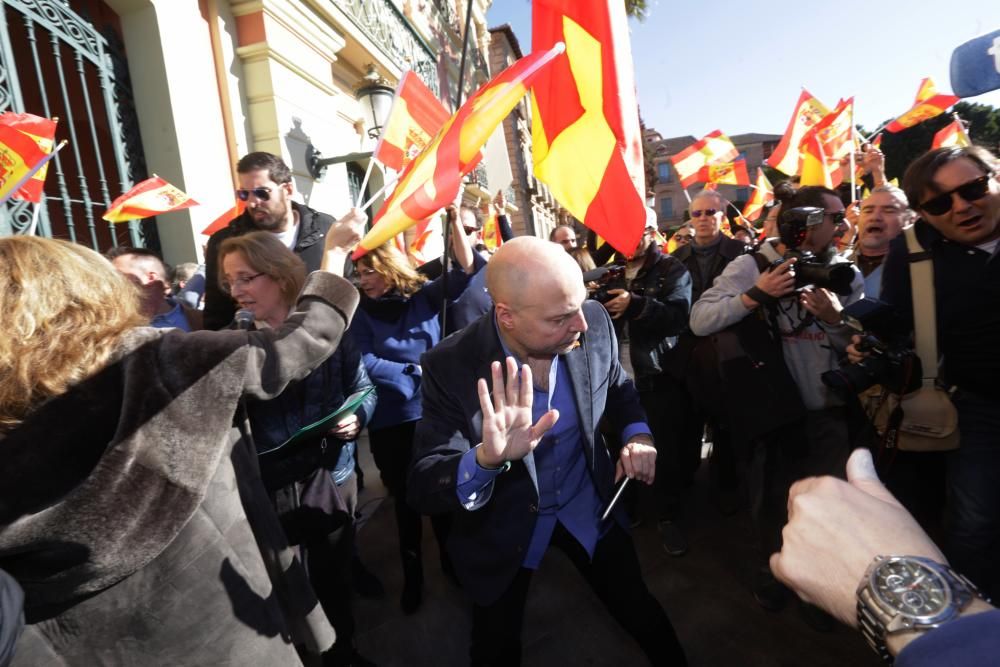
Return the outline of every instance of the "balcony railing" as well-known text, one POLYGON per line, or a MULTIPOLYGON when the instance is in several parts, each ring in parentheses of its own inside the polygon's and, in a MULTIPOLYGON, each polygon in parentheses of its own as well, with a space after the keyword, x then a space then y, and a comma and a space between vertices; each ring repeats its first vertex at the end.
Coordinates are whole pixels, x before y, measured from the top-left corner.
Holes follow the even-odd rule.
POLYGON ((437 65, 433 51, 402 14, 391 0, 331 0, 332 4, 342 10, 358 28, 375 43, 385 56, 402 69, 413 69, 421 79, 436 96, 440 95, 437 65))

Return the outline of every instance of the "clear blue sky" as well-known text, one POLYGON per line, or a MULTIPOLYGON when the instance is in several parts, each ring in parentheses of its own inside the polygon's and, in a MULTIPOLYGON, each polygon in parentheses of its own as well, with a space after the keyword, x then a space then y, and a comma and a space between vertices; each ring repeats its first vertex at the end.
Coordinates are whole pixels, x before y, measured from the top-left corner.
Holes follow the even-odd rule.
MULTIPOLYGON (((729 134, 752 132, 783 134, 802 86, 832 108, 840 97, 856 96, 856 121, 869 130, 910 107, 922 77, 931 76, 942 92, 951 92, 949 77, 950 55, 956 46, 983 33, 1000 29, 1000 0, 866 0, 823 2, 776 0, 761 2, 684 2, 680 0, 650 0, 651 11, 645 22, 629 21, 640 109, 647 126, 667 137, 690 134, 699 137, 718 128, 729 134)), ((509 22, 526 54, 531 50, 531 5, 529 0, 495 0, 487 15, 490 28, 509 22)), ((967 100, 1000 107, 1000 90, 967 100)))

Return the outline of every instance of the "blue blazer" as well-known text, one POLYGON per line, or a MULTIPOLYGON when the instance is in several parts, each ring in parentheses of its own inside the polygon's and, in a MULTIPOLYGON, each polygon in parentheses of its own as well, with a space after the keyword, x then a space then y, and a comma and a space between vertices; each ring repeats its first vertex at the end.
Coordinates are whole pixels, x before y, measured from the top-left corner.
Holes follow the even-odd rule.
MULTIPOLYGON (((423 416, 417 426, 409 482, 409 503, 423 513, 453 512, 454 520, 447 546, 460 580, 475 602, 482 605, 493 603, 507 588, 521 566, 532 535, 538 510, 538 487, 533 455, 512 464, 510 470, 496 477, 491 499, 483 506, 473 511, 464 510, 457 495, 457 472, 461 455, 482 441, 482 417, 476 387, 478 378, 491 379, 490 363, 504 359, 492 311, 423 355, 423 416)), ((582 306, 589 328, 580 338, 581 345, 564 355, 572 384, 587 463, 600 498, 608 503, 613 493, 615 467, 598 426, 604 416, 619 433, 626 425, 646 421, 635 387, 619 363, 618 348, 611 320, 602 304, 587 300, 582 306)), ((625 526, 625 519, 620 507, 614 518, 625 526)))

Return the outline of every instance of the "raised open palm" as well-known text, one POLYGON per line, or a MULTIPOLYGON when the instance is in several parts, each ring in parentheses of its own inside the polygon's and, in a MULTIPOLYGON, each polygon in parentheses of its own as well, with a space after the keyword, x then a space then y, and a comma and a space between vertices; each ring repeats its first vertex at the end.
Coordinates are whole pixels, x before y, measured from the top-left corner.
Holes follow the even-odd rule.
POLYGON ((494 361, 491 366, 493 390, 492 401, 486 379, 478 379, 477 388, 483 417, 482 426, 482 443, 477 454, 477 459, 481 466, 495 468, 501 466, 504 462, 522 459, 536 447, 547 430, 555 424, 559 416, 557 410, 549 410, 532 426, 533 387, 531 370, 526 363, 518 374, 516 362, 512 357, 506 357, 508 379, 505 386, 501 362, 494 361))

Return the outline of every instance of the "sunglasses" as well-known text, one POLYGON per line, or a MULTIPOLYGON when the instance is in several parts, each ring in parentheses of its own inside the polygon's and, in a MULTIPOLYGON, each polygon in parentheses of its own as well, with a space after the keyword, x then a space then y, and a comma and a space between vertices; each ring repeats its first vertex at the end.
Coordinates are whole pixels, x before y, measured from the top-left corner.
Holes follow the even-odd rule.
POLYGON ((694 210, 690 212, 691 218, 698 218, 703 216, 707 217, 711 217, 717 214, 720 211, 717 209, 709 208, 702 210, 694 210))
POLYGON ((991 175, 985 175, 932 198, 918 205, 918 208, 932 215, 943 215, 952 209, 953 201, 952 195, 957 193, 966 201, 976 201, 988 195, 991 175))
POLYGON ((470 235, 474 233, 479 231, 478 227, 475 227, 463 226, 463 229, 466 235, 470 235))
POLYGON ((825 214, 832 217, 835 226, 838 226, 846 220, 846 215, 844 211, 840 211, 835 213, 829 213, 825 214))
POLYGON ((257 187, 259 188, 247 189, 237 189, 235 192, 236 196, 242 201, 247 202, 251 194, 260 201, 269 201, 271 194, 271 188, 265 187, 257 187))

